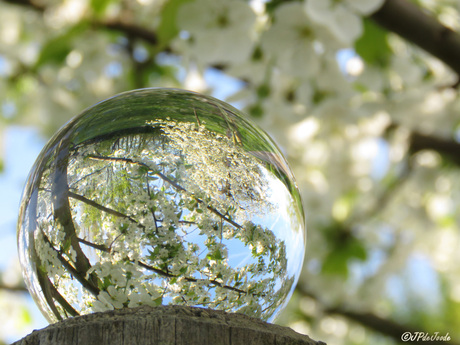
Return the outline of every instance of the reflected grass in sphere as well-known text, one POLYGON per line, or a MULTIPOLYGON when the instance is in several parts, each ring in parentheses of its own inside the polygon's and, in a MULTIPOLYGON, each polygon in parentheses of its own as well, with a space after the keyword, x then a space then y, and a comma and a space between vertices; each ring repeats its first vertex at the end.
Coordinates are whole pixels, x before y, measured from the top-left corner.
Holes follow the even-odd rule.
POLYGON ((242 313, 271 322, 286 304, 298 280, 305 251, 305 220, 299 193, 292 174, 280 151, 268 135, 246 120, 243 114, 231 106, 214 98, 187 91, 174 89, 141 89, 120 94, 95 105, 74 118, 57 133, 44 148, 31 171, 24 191, 18 224, 18 242, 20 259, 27 286, 38 306, 50 322, 88 313, 147 305, 173 304, 202 307, 242 313))

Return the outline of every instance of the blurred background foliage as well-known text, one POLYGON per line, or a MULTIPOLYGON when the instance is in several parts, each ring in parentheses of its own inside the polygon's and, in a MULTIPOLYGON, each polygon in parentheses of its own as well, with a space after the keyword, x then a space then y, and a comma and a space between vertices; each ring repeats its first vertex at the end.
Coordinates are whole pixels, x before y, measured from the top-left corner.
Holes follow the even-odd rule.
POLYGON ((178 87, 212 95, 238 107, 276 139, 294 169, 307 212, 307 250, 302 277, 292 300, 277 322, 331 344, 398 344, 404 331, 450 334, 450 344, 460 344, 460 143, 459 56, 460 3, 452 0, 250 0, 0 0, 0 220, 2 235, 0 261, 0 338, 7 344, 46 324, 30 300, 22 282, 15 247, 15 220, 22 186, 37 154, 51 135, 70 118, 92 104, 123 91, 145 87, 178 87))

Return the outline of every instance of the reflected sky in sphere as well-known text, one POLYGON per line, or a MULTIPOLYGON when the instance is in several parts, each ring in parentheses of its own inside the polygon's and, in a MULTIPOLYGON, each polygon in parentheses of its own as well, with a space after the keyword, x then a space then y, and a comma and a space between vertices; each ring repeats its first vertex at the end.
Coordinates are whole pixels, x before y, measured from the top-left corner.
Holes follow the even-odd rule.
POLYGON ((281 153, 268 135, 246 120, 243 114, 231 106, 214 98, 187 91, 172 89, 142 89, 121 94, 97 104, 73 119, 56 134, 43 149, 29 175, 20 209, 18 245, 25 280, 36 303, 50 322, 86 313, 147 305, 176 304, 239 312, 271 322, 286 304, 299 278, 305 250, 305 219, 299 194, 293 175, 281 153))

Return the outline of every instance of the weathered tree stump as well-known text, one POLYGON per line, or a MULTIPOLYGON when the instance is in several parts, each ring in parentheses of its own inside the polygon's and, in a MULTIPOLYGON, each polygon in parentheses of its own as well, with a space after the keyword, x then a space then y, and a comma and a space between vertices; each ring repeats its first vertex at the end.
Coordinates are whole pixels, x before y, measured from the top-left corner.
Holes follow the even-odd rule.
POLYGON ((267 323, 241 314, 231 314, 220 311, 180 306, 173 306, 143 307, 117 310, 81 316, 64 320, 40 330, 35 331, 11 345, 129 345, 144 345, 148 344, 175 345, 183 344, 193 345, 320 345, 325 343, 315 341, 307 336, 299 334, 289 328, 267 323))

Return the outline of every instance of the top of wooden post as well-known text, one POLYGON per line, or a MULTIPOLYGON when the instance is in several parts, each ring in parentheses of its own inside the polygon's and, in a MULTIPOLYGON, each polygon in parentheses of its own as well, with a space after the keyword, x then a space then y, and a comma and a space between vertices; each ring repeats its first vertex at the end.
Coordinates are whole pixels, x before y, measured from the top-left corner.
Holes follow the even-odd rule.
POLYGON ((307 336, 297 333, 290 328, 268 323, 242 314, 233 314, 215 310, 181 306, 165 306, 153 307, 143 306, 137 308, 116 310, 80 316, 62 321, 32 333, 11 345, 126 345, 130 344, 141 345, 147 344, 176 345, 182 344, 193 345, 293 345, 325 345, 324 343, 315 341, 307 336))

